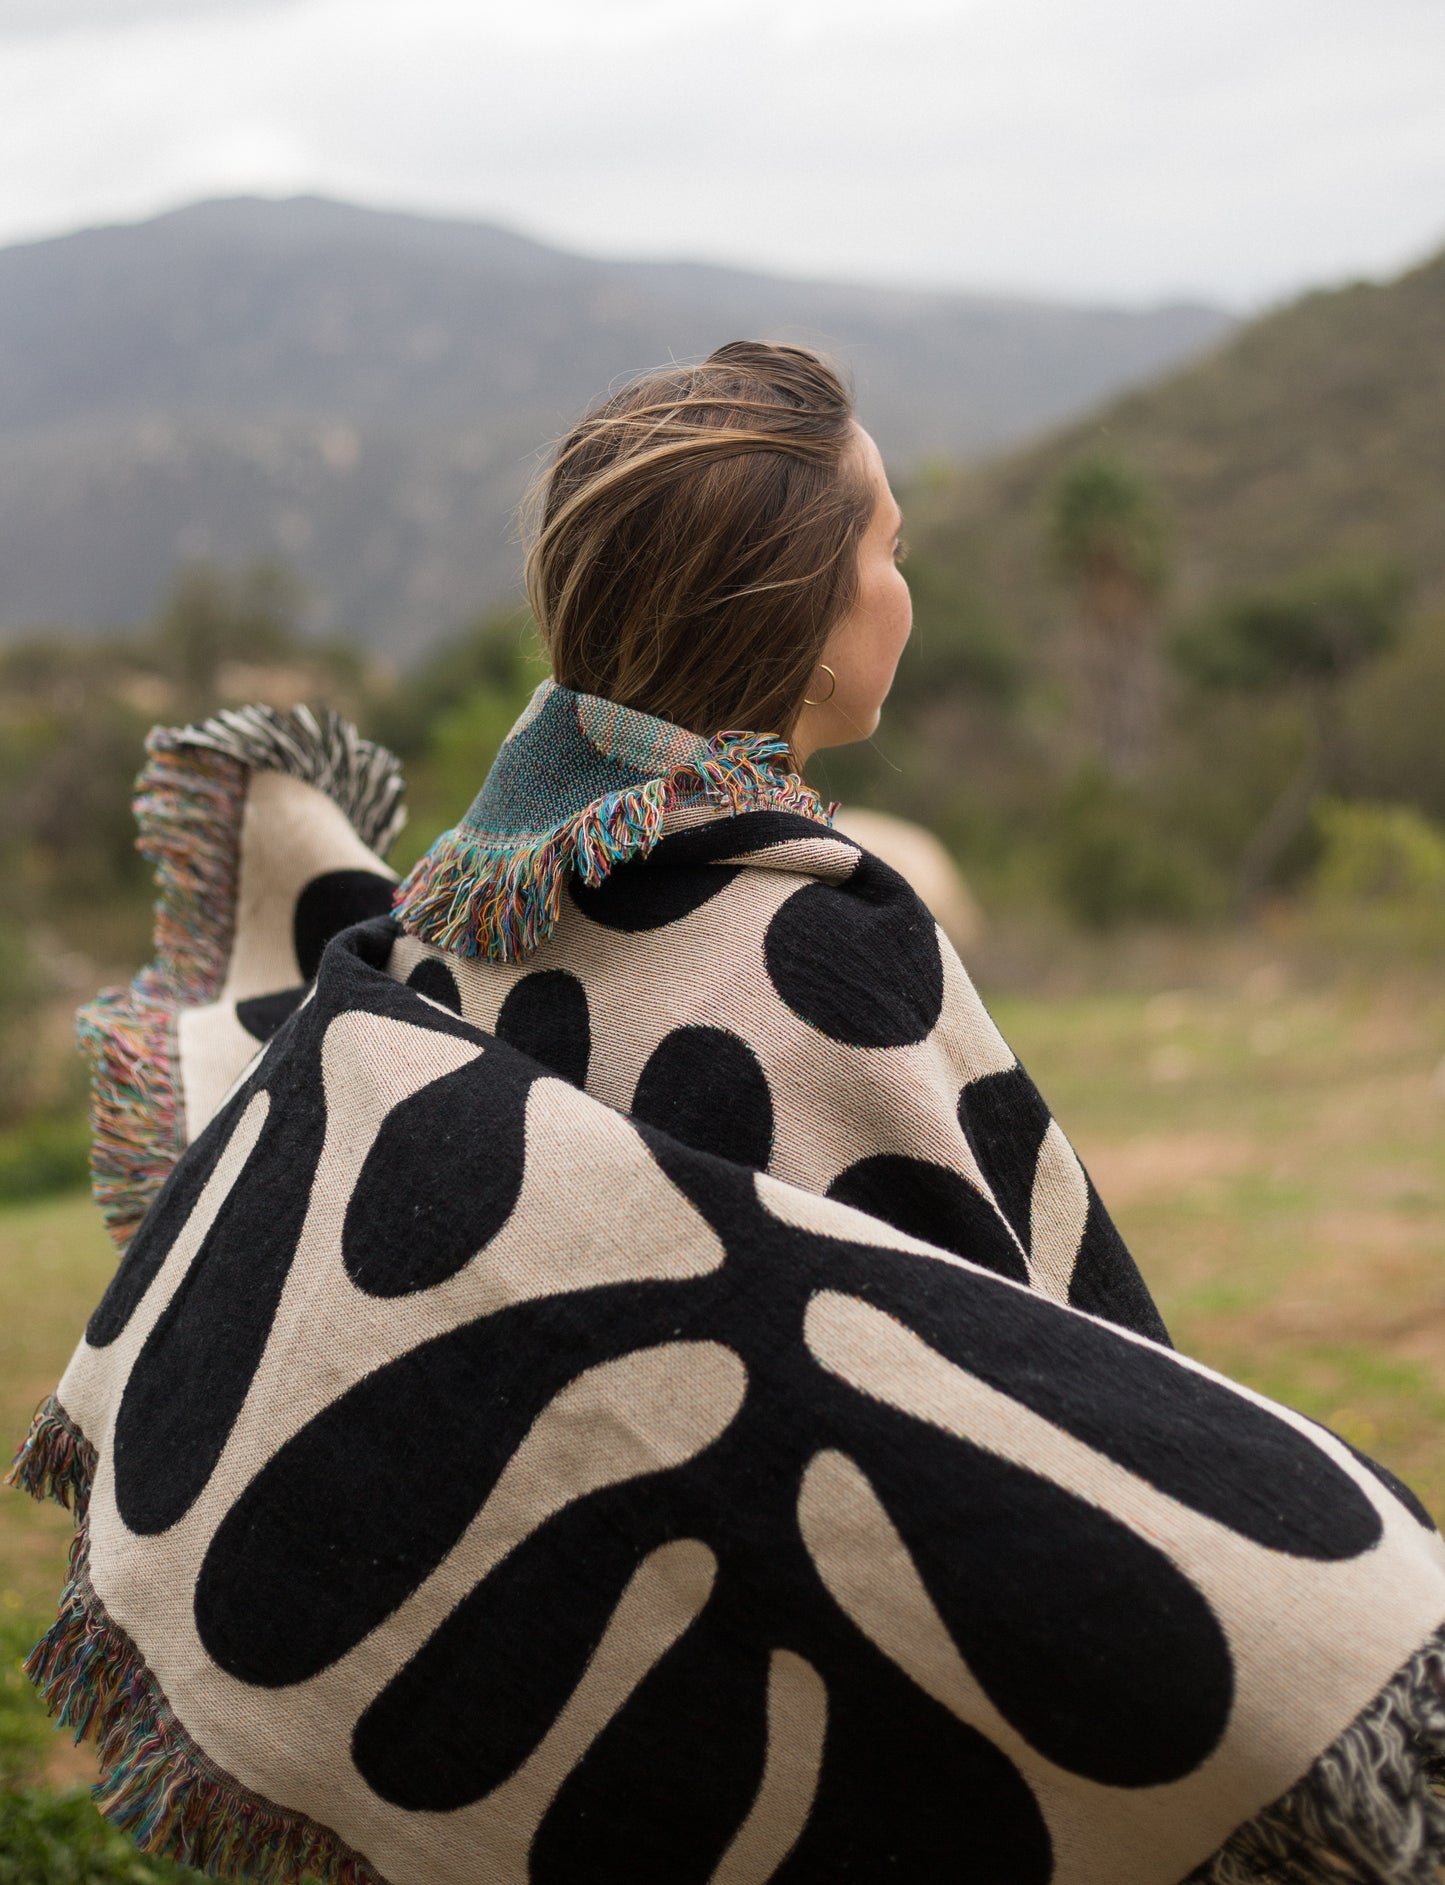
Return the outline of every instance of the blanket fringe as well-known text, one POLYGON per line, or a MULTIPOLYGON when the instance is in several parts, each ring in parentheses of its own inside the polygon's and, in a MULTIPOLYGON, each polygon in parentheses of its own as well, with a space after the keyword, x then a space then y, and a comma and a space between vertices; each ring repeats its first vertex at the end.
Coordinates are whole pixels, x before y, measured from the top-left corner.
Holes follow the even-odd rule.
POLYGON ((194 726, 153 729, 146 742, 147 760, 136 786, 137 847, 156 867, 155 958, 127 988, 108 988, 77 1014, 77 1035, 91 1068, 92 1190, 113 1239, 123 1252, 186 1142, 183 1110, 175 1081, 174 1009, 213 1001, 223 985, 233 940, 241 818, 251 771, 278 770, 324 791, 344 812, 365 843, 382 854, 405 819, 400 765, 388 750, 358 736, 354 727, 336 714, 255 706, 221 713, 194 726))
POLYGON ((528 956, 556 927, 566 878, 574 869, 588 886, 597 886, 617 865, 648 855, 660 837, 664 816, 677 804, 695 797, 733 813, 762 808, 790 811, 827 823, 835 811, 796 775, 782 769, 790 750, 786 741, 770 735, 726 731, 712 738, 703 757, 678 772, 598 799, 531 845, 508 843, 461 825, 442 835, 395 892, 394 913, 408 934, 455 953, 511 962, 528 956))
POLYGON ((25 1491, 38 1500, 50 1499, 82 1516, 97 1462, 96 1450, 69 1418, 53 1394, 38 1407, 26 1437, 15 1454, 4 1483, 25 1491))
POLYGON ((239 760, 212 751, 181 746, 176 729, 157 729, 147 737, 147 761, 137 781, 133 806, 138 824, 137 847, 154 865, 156 890, 153 962, 136 977, 135 990, 147 1002, 197 1003, 212 1000, 222 984, 232 940, 240 823, 249 771, 239 760))
MULTIPOLYGON (((70 1572, 55 1623, 33 1650, 24 1667, 58 1725, 95 1744, 102 1778, 92 1793, 100 1813, 134 1840, 140 1851, 219 1876, 255 1881, 257 1885, 386 1885, 368 1863, 325 1826, 266 1801, 212 1763, 186 1733, 129 1637, 109 1618, 89 1582, 87 1522, 82 1515, 72 1544, 70 1572)), ((40 1415, 17 1466, 34 1492, 48 1473, 54 1488, 65 1471, 92 1476, 95 1455, 57 1408, 42 1431, 40 1415), (75 1468, 62 1467, 62 1430, 75 1438, 75 1468)))
POLYGON ((1437 1885, 1445 1858, 1445 1800, 1438 1789, 1445 1783, 1445 1630, 1444 1626, 1417 1652, 1294 1787, 1236 1831, 1212 1859, 1189 1875, 1184 1885, 1368 1885, 1437 1885))
POLYGON ((76 1014, 77 1037, 90 1067, 91 1103, 90 1165, 92 1192, 112 1239, 124 1251, 184 1147, 184 1124, 175 1079, 174 1008, 149 1005, 135 988, 106 990, 76 1014))
POLYGON ((224 710, 203 722, 182 728, 157 730, 148 744, 148 751, 205 748, 251 769, 279 771, 319 788, 343 811, 364 844, 383 857, 405 823, 404 782, 399 761, 386 747, 362 737, 352 723, 332 710, 317 712, 302 704, 286 712, 263 705, 224 710))
POLYGON ((635 856, 645 856, 656 841, 667 802, 667 781, 658 780, 601 799, 530 847, 502 848, 459 825, 436 842, 399 886, 393 911, 405 930, 433 944, 472 958, 481 954, 506 962, 529 955, 557 925, 566 878, 575 867, 588 885, 600 882, 616 864, 635 856))
MULTIPOLYGON (((254 1879, 261 1885, 297 1885, 307 1874, 326 1885, 385 1885, 368 1864, 325 1827, 266 1801, 209 1762, 179 1724, 133 1643, 107 1616, 89 1582, 87 1498, 96 1463, 95 1450, 52 1396, 38 1411, 7 1481, 77 1510, 69 1577, 56 1620, 25 1663, 50 1712, 79 1740, 95 1739, 103 1778, 94 1795, 104 1816, 129 1832, 144 1851, 220 1875, 254 1879)), ((1445 1631, 1444 1625, 1411 1658, 1292 1789, 1241 1827, 1183 1885, 1436 1885, 1445 1855, 1445 1801, 1436 1789, 1445 1781, 1445 1631)))
POLYGON ((353 726, 332 711, 317 715, 304 706, 284 712, 261 705, 222 712, 203 722, 179 728, 154 728, 146 741, 147 761, 136 786, 137 846, 157 867, 156 960, 136 981, 145 998, 191 1004, 213 1000, 223 980, 231 945, 240 821, 250 772, 276 770, 322 790, 345 814, 365 844, 382 856, 405 819, 400 762, 385 748, 360 738, 353 726))

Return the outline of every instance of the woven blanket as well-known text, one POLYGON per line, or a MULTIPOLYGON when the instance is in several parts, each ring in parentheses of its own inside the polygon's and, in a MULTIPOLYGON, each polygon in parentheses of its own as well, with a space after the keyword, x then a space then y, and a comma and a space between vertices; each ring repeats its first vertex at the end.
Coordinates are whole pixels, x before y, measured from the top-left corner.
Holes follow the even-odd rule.
POLYGON ((97 1189, 125 1254, 14 1475, 78 1511, 70 1581, 30 1668, 61 1720, 99 1745, 102 1808, 146 1847, 233 1877, 372 1885, 830 1885, 836 1880, 997 1885, 1176 1885, 1179 1880, 1434 1881, 1445 1829, 1430 1783, 1445 1745, 1445 1548, 1413 1494, 1329 1432, 1171 1351, 1140 1278, 1075 1157, 921 905, 889 869, 837 835, 773 742, 741 733, 707 741, 550 686, 541 690, 470 815, 396 892, 380 857, 399 808, 395 767, 338 722, 252 711, 154 738, 138 808, 162 881, 156 964, 82 1018, 97 1080, 97 1189))

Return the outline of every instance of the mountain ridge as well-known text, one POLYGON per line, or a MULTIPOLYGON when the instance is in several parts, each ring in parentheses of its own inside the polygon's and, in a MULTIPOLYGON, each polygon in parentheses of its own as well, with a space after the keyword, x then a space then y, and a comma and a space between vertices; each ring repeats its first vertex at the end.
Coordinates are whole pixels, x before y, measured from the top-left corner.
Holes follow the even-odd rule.
POLYGON ((1390 557, 1412 577, 1420 610, 1445 604, 1445 249, 1391 280, 1315 290, 1244 325, 1218 347, 1048 435, 979 466, 937 479, 922 501, 927 539, 981 578, 1021 626, 1043 630, 1059 608, 1043 555, 1043 517, 1051 487, 1068 466, 1095 454, 1123 460, 1152 482, 1172 522, 1175 609, 1187 611, 1223 593, 1286 579, 1304 567, 1351 556, 1390 557))
POLYGON ((49 621, 98 631, 146 616, 177 560, 271 555, 294 565, 313 593, 315 624, 404 656, 515 589, 518 555, 511 522, 519 493, 548 442, 612 381, 669 357, 691 357, 747 332, 832 348, 853 368, 862 415, 896 467, 997 450, 1219 341, 1234 325, 1224 311, 1184 302, 1153 310, 1078 308, 1011 297, 810 282, 694 261, 617 262, 573 254, 496 225, 304 198, 214 199, 153 218, 0 249, 0 633, 49 621))

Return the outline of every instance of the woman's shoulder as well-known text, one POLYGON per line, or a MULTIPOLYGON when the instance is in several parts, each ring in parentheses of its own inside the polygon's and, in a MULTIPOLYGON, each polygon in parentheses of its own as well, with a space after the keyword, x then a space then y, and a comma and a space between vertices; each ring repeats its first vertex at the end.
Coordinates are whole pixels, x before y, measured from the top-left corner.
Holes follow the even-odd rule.
POLYGON ((750 1010, 766 997, 806 1024, 805 1034, 861 1048, 896 1047, 925 1040, 941 1017, 947 983, 968 978, 929 910, 903 876, 830 823, 774 808, 671 821, 648 853, 614 865, 594 882, 575 870, 567 880, 555 929, 520 961, 458 956, 410 936, 400 939, 392 970, 406 980, 426 955, 446 967, 461 989, 464 1009, 486 1027, 496 1026, 514 986, 526 981, 540 998, 543 977, 556 995, 565 981, 581 983, 594 1010, 617 1009, 629 1038, 641 1025, 638 1009, 649 1006, 697 1022, 704 1012, 730 1017, 740 1002, 750 1010))
POLYGON ((862 1047, 896 1047, 924 1040, 940 1018, 950 967, 962 978, 962 968, 927 906, 901 874, 853 838, 825 822, 774 809, 694 822, 665 833, 647 858, 617 868, 595 886, 573 878, 568 897, 579 916, 615 935, 650 932, 664 951, 696 958, 704 937, 710 957, 734 960, 741 975, 760 959, 773 993, 793 1015, 831 1041, 862 1047))
POLYGON ((754 868, 843 883, 855 871, 863 847, 826 820, 786 809, 766 808, 729 812, 710 807, 691 807, 665 819, 662 834, 645 858, 636 859, 635 869, 717 867, 754 868))

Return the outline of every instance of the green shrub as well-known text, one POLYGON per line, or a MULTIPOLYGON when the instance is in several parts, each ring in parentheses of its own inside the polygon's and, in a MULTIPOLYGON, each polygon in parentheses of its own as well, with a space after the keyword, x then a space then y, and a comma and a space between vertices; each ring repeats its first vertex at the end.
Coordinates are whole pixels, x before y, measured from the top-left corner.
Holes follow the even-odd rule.
POLYGON ((1077 775, 1062 798, 1056 814, 1050 851, 1052 886, 1070 916, 1089 929, 1105 930, 1131 920, 1192 920, 1206 913, 1217 900, 1217 891, 1204 864, 1176 838, 1160 832, 1145 795, 1110 778, 1100 767, 1088 766, 1077 775))
POLYGON ((1315 879, 1316 895, 1324 902, 1337 905, 1386 905, 1445 916, 1445 833, 1409 805, 1324 802, 1317 814, 1323 848, 1315 879))
POLYGON ((13 921, 0 917, 0 1124, 19 1116, 27 1103, 34 1056, 34 1015, 44 989, 44 982, 35 953, 24 930, 13 921))
POLYGON ((0 1205, 22 1202, 82 1187, 88 1182, 90 1133, 88 1119, 82 1114, 68 1115, 40 1115, 29 1119, 0 1135, 0 1205))
POLYGON ((1321 851, 1313 882, 1313 923, 1326 939, 1355 949, 1380 947, 1438 958, 1445 945, 1445 832, 1410 806, 1351 802, 1325 801, 1315 818, 1321 851))
POLYGON ((38 1776, 52 1730, 38 1697, 23 1668, 23 1662, 44 1628, 8 1607, 20 1602, 16 1592, 4 1592, 5 1611, 0 1611, 0 1791, 30 1783, 38 1776))
POLYGON ((0 1885, 180 1885, 187 1880, 202 1885, 202 1873, 141 1854, 129 1838, 102 1819, 85 1790, 58 1793, 41 1790, 0 1795, 0 1885))

